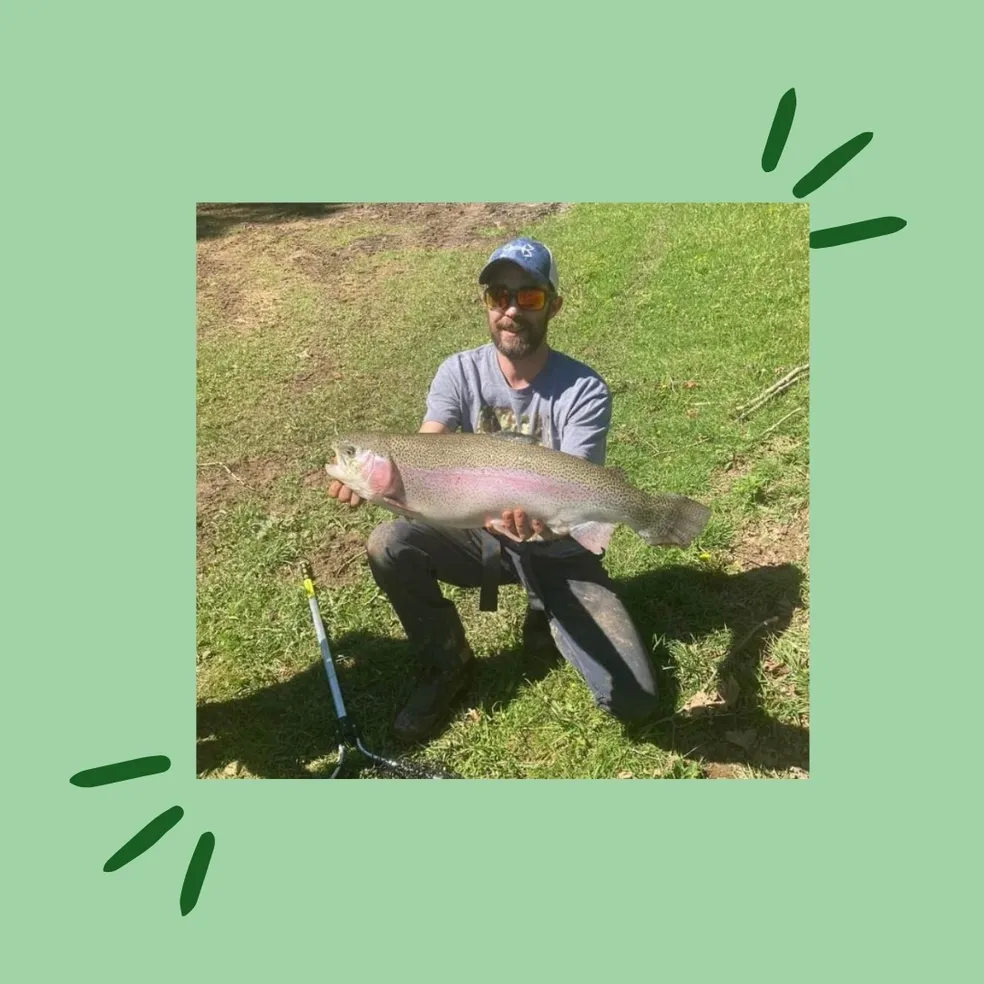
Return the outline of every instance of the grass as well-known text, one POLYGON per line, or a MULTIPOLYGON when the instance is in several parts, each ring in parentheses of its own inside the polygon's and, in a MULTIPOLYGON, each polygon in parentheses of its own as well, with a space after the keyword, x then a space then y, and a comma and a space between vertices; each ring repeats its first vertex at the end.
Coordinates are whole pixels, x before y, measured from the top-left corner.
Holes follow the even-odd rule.
POLYGON ((333 432, 361 426, 415 431, 422 418, 426 390, 441 358, 487 339, 475 278, 493 245, 520 231, 549 242, 558 259, 566 307, 550 328, 553 345, 597 368, 616 395, 608 458, 642 487, 685 492, 713 505, 715 515, 701 539, 686 551, 651 549, 624 528, 617 531, 605 562, 652 652, 662 691, 662 712, 645 733, 631 737, 594 705, 577 673, 564 663, 530 659, 518 648, 524 598, 514 585, 502 589, 499 613, 479 612, 476 593, 449 587, 481 663, 474 687, 444 732, 414 754, 442 757, 468 777, 792 777, 808 770, 808 381, 801 382, 740 422, 733 411, 808 357, 808 216, 804 205, 584 205, 524 225, 517 211, 498 227, 491 212, 443 242, 432 220, 424 237, 408 207, 270 213, 254 223, 241 205, 224 221, 220 206, 210 206, 208 233, 198 242, 198 770, 201 777, 290 777, 317 774, 331 763, 336 741, 334 716, 298 572, 301 560, 312 561, 346 699, 370 746, 395 751, 388 729, 413 680, 401 628, 367 571, 363 546, 374 524, 389 515, 370 507, 351 512, 326 497, 323 470, 333 432), (698 706, 721 690, 728 705, 698 706))

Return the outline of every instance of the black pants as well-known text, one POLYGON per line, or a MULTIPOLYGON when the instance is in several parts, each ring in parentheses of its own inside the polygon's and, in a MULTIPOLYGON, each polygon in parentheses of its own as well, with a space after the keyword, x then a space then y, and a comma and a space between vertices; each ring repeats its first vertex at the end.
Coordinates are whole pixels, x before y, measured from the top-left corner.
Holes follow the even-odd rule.
MULTIPOLYGON (((617 595, 599 557, 585 550, 563 559, 526 554, 526 561, 506 546, 501 555, 500 583, 523 583, 535 607, 543 606, 549 620, 551 634, 560 652, 585 680, 598 706, 626 722, 648 716, 657 705, 657 687, 648 653, 631 619, 617 595)), ((442 595, 439 581, 462 587, 480 587, 482 580, 482 533, 478 530, 450 530, 400 519, 381 524, 373 532, 368 542, 369 565, 377 584, 390 600, 412 646, 423 661, 446 667, 461 657, 465 636, 456 606, 442 595)))

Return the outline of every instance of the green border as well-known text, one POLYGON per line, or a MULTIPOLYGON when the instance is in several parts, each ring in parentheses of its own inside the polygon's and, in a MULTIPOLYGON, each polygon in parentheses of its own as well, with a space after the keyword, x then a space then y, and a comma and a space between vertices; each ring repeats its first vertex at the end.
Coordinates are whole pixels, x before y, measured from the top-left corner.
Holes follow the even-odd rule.
POLYGON ((13 980, 56 980, 81 971, 106 979, 269 979, 306 969, 324 975, 579 979, 627 973, 870 978, 952 978, 962 963, 970 910, 958 906, 966 811, 947 813, 940 783, 961 745, 939 737, 962 649, 927 650, 949 635, 953 604, 917 593, 910 574, 927 540, 912 502, 941 492, 943 456, 954 431, 928 425, 926 411, 949 395, 942 352, 972 323, 954 293, 972 271, 964 140, 972 33, 955 4, 909 15, 889 3, 639 10, 615 4, 581 17, 560 3, 539 4, 526 30, 515 12, 446 4, 392 11, 222 6, 143 14, 124 4, 22 8, 9 18, 13 227, 6 419, 16 421, 8 527, 18 574, 7 652, 17 795, 10 816, 13 980), (828 150, 869 129, 875 140, 810 200, 813 227, 897 214, 910 223, 900 234, 812 253, 812 778, 802 783, 200 783, 194 777, 195 200, 793 200, 791 188, 828 150), (80 770, 152 753, 172 756, 169 772, 92 789, 67 782, 80 770), (176 804, 186 816, 153 850, 112 874, 100 869, 129 836, 176 804), (778 98, 795 85, 798 115, 778 169, 767 174, 759 162, 778 98), (183 919, 178 892, 199 833, 214 830, 217 844, 198 905, 183 919), (926 663, 948 665, 932 722, 914 720, 934 683, 926 663), (925 609, 935 614, 925 633, 908 622, 925 609))

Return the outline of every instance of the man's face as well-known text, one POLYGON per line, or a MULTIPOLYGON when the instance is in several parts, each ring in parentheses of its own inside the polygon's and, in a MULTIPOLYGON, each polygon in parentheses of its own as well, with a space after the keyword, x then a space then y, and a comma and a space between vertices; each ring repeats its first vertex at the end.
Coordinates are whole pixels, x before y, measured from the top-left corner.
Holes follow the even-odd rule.
MULTIPOLYGON (((547 301, 540 311, 524 310, 519 307, 514 297, 510 299, 506 308, 487 309, 490 336, 497 349, 509 359, 520 359, 533 353, 544 343, 549 319, 559 310, 560 298, 555 298, 547 287, 547 301)), ((488 287, 502 286, 514 291, 526 287, 542 287, 531 276, 515 264, 504 261, 491 269, 488 287)))

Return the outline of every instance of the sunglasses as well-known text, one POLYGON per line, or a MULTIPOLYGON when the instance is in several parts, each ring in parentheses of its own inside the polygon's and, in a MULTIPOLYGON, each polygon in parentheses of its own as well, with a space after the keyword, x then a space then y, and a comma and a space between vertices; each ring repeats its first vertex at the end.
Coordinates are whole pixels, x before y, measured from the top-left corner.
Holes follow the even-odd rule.
POLYGON ((522 287, 516 290, 512 290, 504 286, 489 286, 483 294, 486 306, 490 309, 498 309, 505 310, 514 302, 519 309, 530 311, 539 311, 543 309, 548 299, 548 292, 542 288, 534 287, 522 287))

